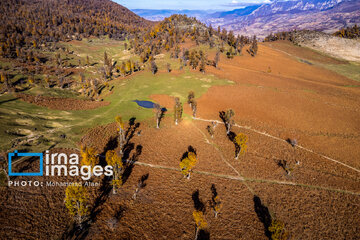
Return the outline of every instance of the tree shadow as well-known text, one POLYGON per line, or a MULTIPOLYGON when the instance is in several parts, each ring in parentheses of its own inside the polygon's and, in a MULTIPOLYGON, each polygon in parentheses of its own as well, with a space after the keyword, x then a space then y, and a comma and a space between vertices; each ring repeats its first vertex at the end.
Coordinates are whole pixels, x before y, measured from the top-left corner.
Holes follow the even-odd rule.
POLYGON ((189 147, 188 145, 188 150, 185 152, 183 154, 180 160, 181 163, 186 157, 187 159, 188 155, 190 152, 195 154, 196 156, 197 154, 196 149, 194 148, 190 145, 189 147))
POLYGON ((138 184, 142 189, 146 187, 147 183, 145 182, 149 177, 149 173, 142 175, 138 182, 140 184, 138 184))
POLYGON ((126 207, 122 206, 120 206, 116 211, 114 217, 118 220, 120 220, 124 215, 125 210, 126 212, 126 207))
POLYGON ((8 99, 9 100, 0 101, 0 105, 6 103, 18 100, 19 99, 21 98, 17 97, 16 98, 8 99))
POLYGON ((140 126, 140 123, 134 123, 131 125, 130 126, 131 122, 130 120, 129 122, 129 126, 125 133, 126 144, 129 143, 132 138, 133 138, 136 131, 140 126))
POLYGON ((258 196, 254 195, 253 199, 254 203, 254 208, 257 215, 259 219, 263 224, 264 226, 264 230, 265 236, 269 238, 271 240, 271 233, 269 230, 272 220, 272 218, 268 209, 265 205, 262 204, 261 200, 258 196))
MULTIPOLYGON (((103 150, 103 152, 99 155, 102 156, 106 156, 106 152, 111 150, 115 150, 117 148, 118 144, 118 137, 116 136, 111 136, 103 150)), ((99 161, 99 165, 102 165, 100 166, 105 167, 107 165, 106 158, 104 157, 100 157, 99 161)))
POLYGON ((197 190, 192 193, 192 199, 194 204, 194 208, 198 211, 200 211, 205 212, 206 208, 205 210, 205 205, 201 200, 199 197, 199 190, 197 190))
MULTIPOLYGON (((31 157, 23 161, 22 162, 21 164, 23 165, 18 171, 12 170, 12 172, 26 172, 28 170, 32 169, 32 164, 37 161, 39 161, 39 158, 37 157, 31 157)), ((20 152, 24 152, 26 151, 22 151, 20 152)), ((13 162, 15 161, 13 160, 12 160, 13 162)), ((37 165, 39 165, 38 163, 37 165)))
POLYGON ((208 231, 204 230, 200 230, 199 233, 197 240, 209 240, 210 238, 210 233, 208 231))
POLYGON ((225 125, 226 123, 226 115, 225 111, 220 111, 219 114, 220 119, 222 120, 225 125))
POLYGON ((137 162, 139 157, 142 153, 142 149, 143 149, 142 145, 137 145, 135 151, 130 159, 125 159, 124 162, 125 169, 123 174, 122 175, 122 181, 124 185, 130 176, 134 167, 135 163, 136 162, 137 162))
POLYGON ((212 204, 216 203, 216 200, 215 199, 218 195, 217 190, 215 184, 212 184, 211 188, 212 196, 212 201, 211 199, 212 203, 212 204))
POLYGON ((297 145, 297 141, 298 140, 294 139, 287 138, 286 141, 288 143, 293 147, 295 147, 297 145))
POLYGON ((159 127, 160 127, 163 117, 164 119, 165 113, 167 110, 166 108, 161 108, 160 112, 161 110, 160 114, 159 119, 159 127))

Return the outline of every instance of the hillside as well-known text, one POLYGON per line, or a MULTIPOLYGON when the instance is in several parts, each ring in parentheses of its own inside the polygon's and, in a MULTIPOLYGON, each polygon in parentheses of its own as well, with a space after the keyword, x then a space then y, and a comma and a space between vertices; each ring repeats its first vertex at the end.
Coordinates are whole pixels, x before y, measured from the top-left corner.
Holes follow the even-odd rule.
POLYGON ((7 14, 1 14, 0 18, 1 22, 0 31, 0 43, 2 48, 13 48, 25 46, 35 45, 62 40, 63 41, 92 36, 100 36, 107 35, 112 38, 123 39, 129 34, 140 30, 151 25, 150 22, 138 16, 124 7, 109 0, 49 0, 5 0, 0 2, 0 11, 7 14))

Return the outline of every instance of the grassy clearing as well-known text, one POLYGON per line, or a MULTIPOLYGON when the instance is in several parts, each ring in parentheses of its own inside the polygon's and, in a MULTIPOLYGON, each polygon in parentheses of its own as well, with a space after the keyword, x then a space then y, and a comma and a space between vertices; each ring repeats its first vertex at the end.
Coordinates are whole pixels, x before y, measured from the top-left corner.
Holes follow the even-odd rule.
MULTIPOLYGON (((62 147, 76 147, 76 144, 84 133, 90 128, 95 126, 107 124, 113 122, 116 115, 122 115, 125 120, 135 116, 140 121, 152 118, 154 114, 152 110, 138 107, 136 103, 131 102, 136 99, 143 100, 150 100, 149 96, 153 94, 164 94, 172 96, 178 96, 184 102, 190 89, 196 92, 198 98, 207 91, 210 86, 231 84, 228 81, 219 79, 212 75, 185 71, 181 74, 176 75, 171 73, 161 73, 154 75, 147 71, 137 74, 125 79, 112 81, 111 83, 114 87, 112 94, 103 99, 112 103, 107 106, 91 110, 73 111, 64 111, 52 110, 27 103, 8 95, 0 96, 0 113, 1 111, 0 124, 1 150, 10 150, 13 140, 33 136, 41 137, 23 146, 18 150, 35 151, 43 151, 51 146, 62 147), (63 134, 67 135, 65 139, 60 136, 63 134)), ((59 89, 49 89, 35 88, 31 90, 34 94, 39 93, 43 93, 47 95, 67 97, 72 97, 59 89)))
POLYGON ((322 64, 321 66, 344 76, 355 81, 360 82, 360 63, 358 63, 350 62, 349 64, 345 64, 329 65, 322 64))

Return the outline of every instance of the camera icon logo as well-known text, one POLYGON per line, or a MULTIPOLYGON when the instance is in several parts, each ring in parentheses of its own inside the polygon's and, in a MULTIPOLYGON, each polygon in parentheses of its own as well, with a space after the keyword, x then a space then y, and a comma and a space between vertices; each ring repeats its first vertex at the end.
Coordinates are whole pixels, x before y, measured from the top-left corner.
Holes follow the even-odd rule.
POLYGON ((8 155, 8 175, 11 176, 43 176, 43 154, 41 153, 19 153, 16 149, 12 154, 11 151, 8 155), (39 167, 39 172, 12 172, 12 166, 13 158, 17 156, 20 157, 27 157, 25 156, 34 157, 38 157, 40 161, 39 162, 40 166, 39 167))

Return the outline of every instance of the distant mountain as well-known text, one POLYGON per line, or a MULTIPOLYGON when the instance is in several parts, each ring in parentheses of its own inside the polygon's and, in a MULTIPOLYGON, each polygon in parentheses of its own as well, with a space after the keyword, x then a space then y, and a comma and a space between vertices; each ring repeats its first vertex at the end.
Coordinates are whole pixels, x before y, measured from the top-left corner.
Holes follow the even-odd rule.
POLYGON ((278 0, 258 7, 249 14, 240 16, 235 16, 231 18, 227 17, 209 18, 204 20, 206 24, 210 24, 215 27, 220 26, 233 31, 238 34, 248 35, 256 35, 260 37, 264 37, 272 32, 285 31, 296 29, 301 30, 301 29, 318 30, 326 32, 333 32, 342 27, 352 26, 356 23, 360 23, 360 0, 304 0, 282 1, 278 0))
POLYGON ((297 13, 305 11, 321 11, 329 9, 346 0, 300 0, 284 1, 278 0, 269 4, 265 4, 252 13, 254 17, 255 16, 265 16, 274 14, 285 13, 297 13))
POLYGON ((132 9, 133 12, 138 15, 148 20, 155 21, 160 21, 164 19, 166 17, 168 17, 174 14, 186 14, 186 15, 191 17, 195 17, 200 20, 205 19, 207 15, 214 12, 214 11, 193 10, 180 10, 162 9, 156 10, 158 9, 132 9))
POLYGON ((252 6, 248 6, 244 8, 239 9, 235 9, 231 11, 220 12, 216 12, 212 14, 207 15, 206 17, 209 18, 231 18, 248 15, 255 11, 257 9, 263 5, 254 5, 252 6))

